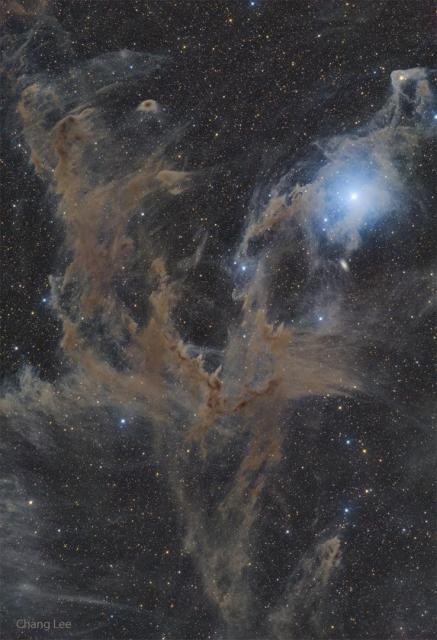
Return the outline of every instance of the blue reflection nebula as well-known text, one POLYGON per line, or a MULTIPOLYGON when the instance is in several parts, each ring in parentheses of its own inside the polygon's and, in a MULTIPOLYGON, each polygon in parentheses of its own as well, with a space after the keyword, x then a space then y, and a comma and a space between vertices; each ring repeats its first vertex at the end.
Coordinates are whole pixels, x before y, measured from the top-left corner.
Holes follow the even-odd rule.
POLYGON ((319 229, 330 243, 337 243, 343 245, 347 254, 357 249, 362 240, 362 233, 395 207, 396 191, 390 183, 390 177, 381 170, 377 173, 374 168, 369 171, 369 162, 366 167, 353 173, 346 173, 342 174, 340 170, 336 171, 334 176, 321 174, 315 184, 318 194, 317 216, 319 229))

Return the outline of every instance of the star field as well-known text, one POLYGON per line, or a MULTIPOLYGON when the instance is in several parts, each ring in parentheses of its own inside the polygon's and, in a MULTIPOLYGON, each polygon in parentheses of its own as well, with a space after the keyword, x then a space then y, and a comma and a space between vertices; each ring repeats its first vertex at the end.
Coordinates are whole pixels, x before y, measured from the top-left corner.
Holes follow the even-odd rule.
POLYGON ((6 640, 36 638, 106 640, 431 640, 435 635, 435 421, 437 72, 435 66, 437 13, 432 1, 256 0, 128 0, 6 1, 0 11, 1 133, 1 358, 0 423, 2 432, 1 529, 3 591, 0 636, 6 640))

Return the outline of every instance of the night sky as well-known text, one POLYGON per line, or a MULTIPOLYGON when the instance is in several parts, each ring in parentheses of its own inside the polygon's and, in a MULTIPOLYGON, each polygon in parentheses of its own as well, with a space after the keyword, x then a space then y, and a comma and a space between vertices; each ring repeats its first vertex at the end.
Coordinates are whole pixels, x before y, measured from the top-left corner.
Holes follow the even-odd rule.
POLYGON ((1 138, 0 152, 1 276, 0 500, 1 640, 67 640, 432 640, 436 637, 435 432, 437 173, 437 6, 430 0, 3 0, 0 8, 1 138))

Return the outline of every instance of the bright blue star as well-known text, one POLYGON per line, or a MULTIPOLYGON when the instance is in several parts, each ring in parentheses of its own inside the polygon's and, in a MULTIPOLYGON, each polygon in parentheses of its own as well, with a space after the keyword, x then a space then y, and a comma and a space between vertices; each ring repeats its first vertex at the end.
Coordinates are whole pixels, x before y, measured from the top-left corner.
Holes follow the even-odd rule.
MULTIPOLYGON (((362 163, 353 168, 348 168, 343 172, 340 167, 332 176, 328 172, 326 178, 323 172, 317 183, 320 199, 316 204, 318 211, 320 231, 326 234, 328 241, 343 245, 345 252, 345 258, 358 247, 366 235, 365 231, 371 229, 384 214, 390 212, 396 202, 397 194, 384 173, 378 171, 374 168, 370 169, 362 163)), ((349 271, 347 263, 343 262, 341 266, 345 271, 349 271)))
POLYGON ((349 513, 350 509, 346 507, 345 509, 344 507, 344 512, 347 513, 349 513))

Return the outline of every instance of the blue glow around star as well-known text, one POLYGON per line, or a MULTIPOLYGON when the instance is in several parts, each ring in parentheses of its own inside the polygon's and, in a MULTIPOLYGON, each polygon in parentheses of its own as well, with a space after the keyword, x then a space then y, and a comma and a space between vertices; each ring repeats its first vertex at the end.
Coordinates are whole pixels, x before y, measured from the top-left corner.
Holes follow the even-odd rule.
MULTIPOLYGON (((382 170, 377 171, 369 162, 353 171, 347 171, 343 173, 339 170, 326 177, 322 174, 316 182, 317 198, 314 205, 317 211, 318 229, 329 242, 343 245, 345 250, 345 258, 360 245, 363 233, 372 230, 377 222, 383 219, 394 207, 399 190, 392 183, 392 176, 384 174, 382 170)), ((345 272, 349 270, 347 262, 343 257, 340 265, 345 272)))

